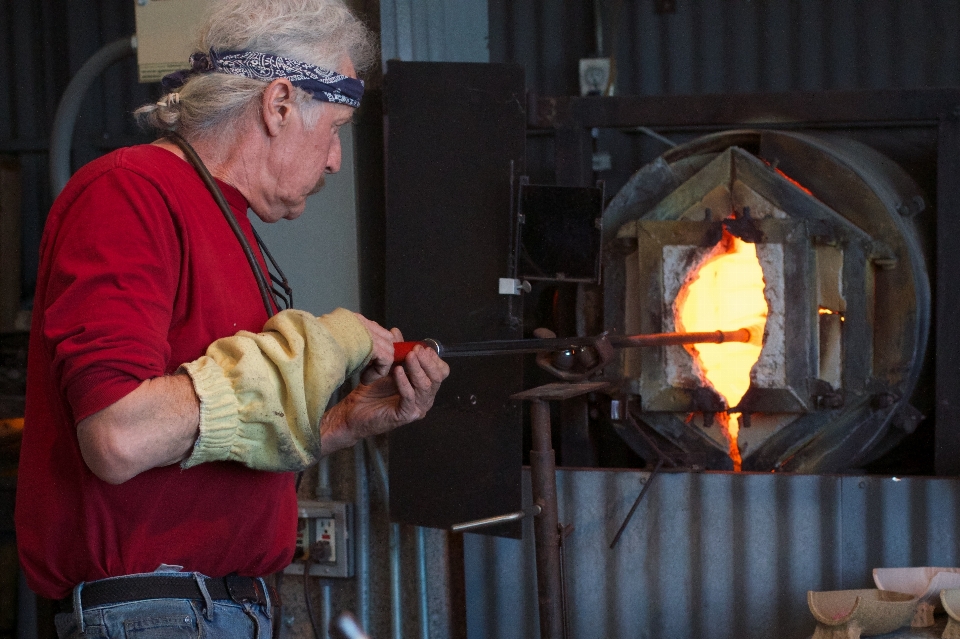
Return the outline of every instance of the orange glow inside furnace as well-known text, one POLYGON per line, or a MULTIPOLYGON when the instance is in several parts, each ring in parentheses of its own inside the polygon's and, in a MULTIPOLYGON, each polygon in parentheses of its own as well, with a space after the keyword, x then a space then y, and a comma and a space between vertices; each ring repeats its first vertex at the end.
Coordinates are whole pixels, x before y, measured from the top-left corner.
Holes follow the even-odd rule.
MULTIPOLYGON (((761 340, 768 313, 768 306, 764 293, 764 277, 754 244, 748 243, 724 231, 723 237, 713 254, 686 280, 677 297, 676 308, 678 329, 684 332, 730 331, 748 327, 756 337, 749 343, 698 344, 686 346, 698 365, 704 381, 715 389, 725 400, 728 407, 736 407, 749 388, 751 370, 759 358, 762 347, 761 340)), ((740 425, 739 415, 724 414, 718 415, 721 426, 725 431, 735 470, 740 470, 741 458, 737 441, 740 425)))

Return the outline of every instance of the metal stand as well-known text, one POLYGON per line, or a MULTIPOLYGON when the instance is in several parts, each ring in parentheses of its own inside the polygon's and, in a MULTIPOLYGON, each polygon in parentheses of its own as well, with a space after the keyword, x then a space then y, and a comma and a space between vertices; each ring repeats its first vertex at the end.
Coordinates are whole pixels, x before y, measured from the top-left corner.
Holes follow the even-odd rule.
POLYGON ((536 561, 540 630, 540 639, 562 639, 566 638, 565 610, 561 550, 564 532, 559 523, 558 503, 557 499, 555 454, 552 445, 549 401, 566 399, 608 388, 609 384, 605 382, 587 382, 583 383, 554 383, 532 389, 513 395, 512 399, 529 400, 531 405, 532 440, 533 444, 530 456, 533 504, 541 510, 534 520, 536 561))

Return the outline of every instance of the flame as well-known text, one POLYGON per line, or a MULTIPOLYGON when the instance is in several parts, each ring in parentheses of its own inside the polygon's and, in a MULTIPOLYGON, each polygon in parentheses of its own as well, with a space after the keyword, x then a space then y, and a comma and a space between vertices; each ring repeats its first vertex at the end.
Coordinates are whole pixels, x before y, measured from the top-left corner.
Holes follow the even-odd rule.
POLYGON ((829 309, 821 306, 818 310, 819 315, 839 315, 840 322, 844 322, 845 320, 843 313, 829 309))
POLYGON ((794 186, 814 198, 812 191, 797 181, 786 174, 778 168, 775 169, 777 175, 778 174, 794 186))
MULTIPOLYGON (((768 312, 768 307, 764 293, 763 271, 758 259, 755 246, 725 232, 714 256, 708 259, 684 285, 677 298, 677 322, 679 330, 687 332, 734 330, 747 327, 762 333, 768 312)), ((750 372, 759 357, 762 346, 754 343, 727 343, 720 344, 702 344, 687 346, 699 366, 704 378, 725 400, 728 407, 736 407, 750 387, 750 372)), ((729 444, 729 453, 734 462, 735 470, 740 470, 741 460, 737 440, 740 424, 739 418, 724 413, 717 416, 726 433, 729 444)))

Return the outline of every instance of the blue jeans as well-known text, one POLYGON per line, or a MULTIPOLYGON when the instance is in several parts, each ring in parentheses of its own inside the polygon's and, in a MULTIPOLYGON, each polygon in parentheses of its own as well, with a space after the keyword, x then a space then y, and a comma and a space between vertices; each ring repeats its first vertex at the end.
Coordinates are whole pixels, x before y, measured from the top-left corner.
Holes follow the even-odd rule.
MULTIPOLYGON (((271 614, 269 606, 236 603, 230 600, 154 599, 104 605, 95 607, 82 607, 82 583, 74 591, 72 612, 58 614, 55 619, 59 639, 86 639, 90 638, 121 639, 233 639, 239 638, 272 639, 271 614)), ((196 579, 203 576, 196 573, 179 573, 183 578, 196 579)))

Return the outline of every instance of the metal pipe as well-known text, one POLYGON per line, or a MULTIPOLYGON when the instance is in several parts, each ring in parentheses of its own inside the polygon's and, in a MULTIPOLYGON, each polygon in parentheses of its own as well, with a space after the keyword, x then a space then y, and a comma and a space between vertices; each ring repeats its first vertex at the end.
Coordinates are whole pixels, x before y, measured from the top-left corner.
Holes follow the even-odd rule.
POLYGON ((17 622, 17 639, 37 639, 39 631, 37 621, 37 597, 27 585, 25 576, 22 569, 18 569, 18 588, 17 593, 18 599, 17 622))
MULTIPOLYGON (((400 525, 392 523, 390 529, 389 542, 391 612, 391 627, 394 639, 402 639, 402 623, 403 615, 401 581, 401 550, 400 525)), ((381 451, 370 438, 365 439, 365 445, 371 457, 374 468, 374 474, 378 481, 383 499, 385 509, 389 512, 389 483, 388 470, 381 451)))
POLYGON ((450 527, 450 532, 468 532, 477 529, 495 525, 520 520, 527 514, 523 511, 510 513, 457 524, 450 527))
POLYGON ((393 639, 403 639, 402 624, 403 616, 401 582, 400 547, 401 543, 400 534, 400 525, 396 523, 391 523, 389 536, 390 554, 390 589, 391 611, 391 630, 393 639))
POLYGON ((381 452, 372 439, 368 438, 364 441, 373 462, 376 477, 384 499, 385 507, 389 509, 389 485, 388 470, 381 452))
POLYGON ((332 501, 332 492, 329 456, 323 456, 318 463, 318 472, 316 492, 316 496, 319 501, 332 501))
POLYGON ((420 635, 421 639, 430 639, 429 625, 428 587, 427 578, 425 527, 416 527, 416 559, 418 571, 419 617, 420 635))
MULTIPOLYGON (((330 583, 326 580, 320 579, 321 606, 320 635, 321 639, 330 639, 329 629, 332 619, 332 591, 330 583)), ((329 455, 321 458, 318 464, 318 473, 316 491, 316 498, 321 501, 332 501, 332 492, 329 455)))
POLYGON ((117 40, 101 48, 83 64, 68 84, 60 101, 54 118, 50 140, 49 156, 51 193, 53 197, 57 196, 71 177, 70 160, 73 134, 77 118, 84 96, 91 85, 101 73, 114 63, 134 53, 137 47, 136 35, 117 40))
POLYGON ((531 401, 531 412, 533 448, 530 453, 533 502, 541 508, 541 512, 534 521, 536 560, 539 607, 540 633, 541 639, 563 639, 562 593, 560 571, 560 538, 556 484, 555 456, 551 441, 550 407, 547 402, 537 399, 531 401))
POLYGON ((355 490, 356 542, 356 612, 360 620, 360 625, 364 628, 370 627, 370 515, 369 484, 364 446, 354 446, 355 490))
POLYGON ((650 137, 655 139, 672 148, 678 146, 678 144, 672 140, 645 126, 638 126, 636 130, 650 137))
POLYGON ((654 478, 661 468, 665 460, 660 459, 647 479, 644 485, 609 546, 610 550, 614 549, 634 514, 640 503, 652 484, 654 478))
POLYGON ((627 347, 678 345, 702 343, 718 343, 733 342, 746 343, 758 338, 762 340, 762 333, 758 336, 754 334, 754 329, 743 328, 732 331, 718 331, 694 333, 665 333, 629 336, 609 336, 611 345, 618 348, 627 347))
POLYGON ((693 344, 702 343, 749 342, 762 343, 762 327, 758 326, 730 331, 720 331, 681 333, 658 333, 627 336, 604 334, 596 336, 555 338, 533 338, 509 340, 495 340, 445 345, 431 338, 415 342, 399 342, 394 345, 396 363, 402 362, 408 352, 418 345, 432 349, 444 358, 451 357, 482 356, 505 354, 525 354, 568 350, 594 346, 604 338, 613 347, 622 348, 693 344))
POLYGON ((321 591, 321 616, 322 620, 321 639, 330 639, 330 624, 333 617, 332 594, 332 586, 324 581, 321 591))

